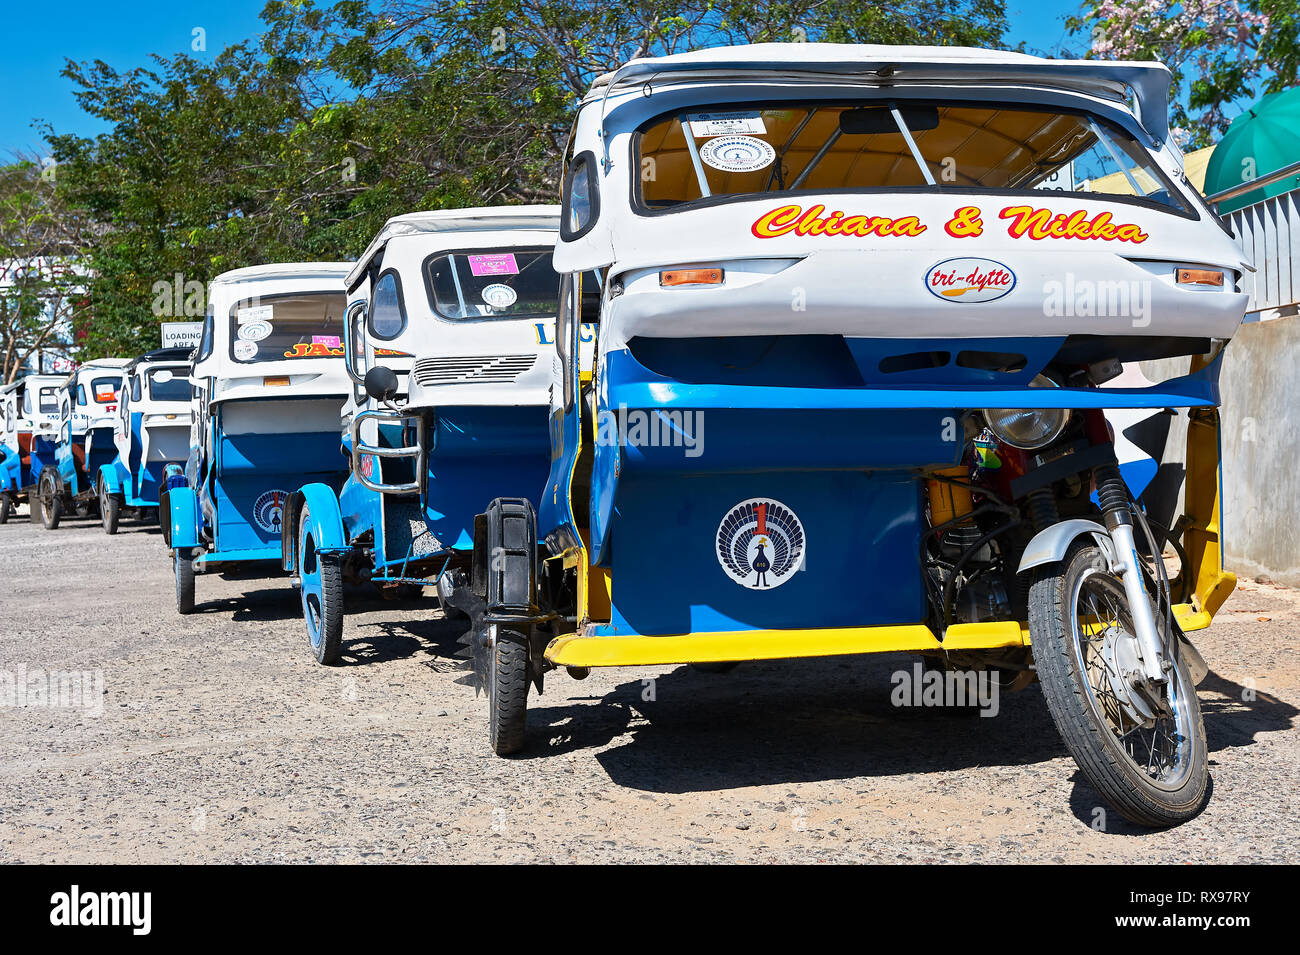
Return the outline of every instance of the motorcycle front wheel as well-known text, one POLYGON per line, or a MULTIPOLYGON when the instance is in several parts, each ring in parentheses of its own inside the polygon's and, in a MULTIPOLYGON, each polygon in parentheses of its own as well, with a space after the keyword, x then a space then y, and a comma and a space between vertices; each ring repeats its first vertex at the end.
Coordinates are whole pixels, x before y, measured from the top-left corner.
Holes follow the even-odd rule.
POLYGON ((1131 611, 1120 579, 1110 571, 1098 546, 1077 541, 1061 562, 1040 568, 1030 591, 1029 618, 1033 656, 1045 700, 1064 743, 1088 781, 1125 819, 1148 827, 1167 827, 1189 820, 1202 808, 1208 785, 1208 760, 1204 726, 1195 687, 1181 658, 1168 672, 1168 682, 1158 694, 1135 688, 1129 675, 1138 665, 1131 611))

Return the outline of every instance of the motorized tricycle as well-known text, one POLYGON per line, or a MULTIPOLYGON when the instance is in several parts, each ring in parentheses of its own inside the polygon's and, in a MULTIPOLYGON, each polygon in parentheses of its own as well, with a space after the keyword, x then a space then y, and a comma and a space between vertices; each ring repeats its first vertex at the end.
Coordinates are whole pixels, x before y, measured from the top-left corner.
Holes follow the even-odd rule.
POLYGON ((304 484, 288 497, 282 561, 300 587, 307 634, 314 657, 324 665, 337 662, 344 612, 343 581, 370 582, 386 593, 412 595, 437 582, 444 570, 468 565, 476 518, 486 500, 510 494, 536 503, 550 466, 546 421, 558 278, 550 263, 559 221, 559 206, 520 206, 423 212, 395 217, 384 226, 348 276, 347 370, 354 384, 342 414, 342 440, 351 457, 351 470, 341 488, 322 482, 304 484))
POLYGON ((343 368, 342 328, 348 263, 285 263, 244 268, 224 273, 209 283, 209 307, 189 374, 195 389, 189 451, 183 474, 166 467, 161 507, 165 510, 164 539, 172 554, 178 613, 187 614, 195 610, 195 574, 207 572, 266 576, 278 572, 286 499, 305 481, 340 482, 347 466, 338 441, 339 412, 351 385, 343 368))
POLYGON ((117 455, 113 434, 126 359, 104 358, 85 362, 69 375, 58 388, 59 422, 53 464, 43 467, 38 479, 38 494, 44 527, 56 529, 64 514, 92 515, 97 509, 100 495, 98 483, 103 467, 116 467, 117 455))
POLYGON ((597 81, 579 109, 567 158, 556 268, 564 278, 551 400, 552 468, 536 514, 519 501, 494 501, 476 527, 474 566, 453 585, 475 601, 474 661, 490 702, 490 741, 499 754, 524 745, 527 688, 558 667, 580 677, 595 666, 697 664, 896 651, 919 653, 945 676, 971 674, 1015 689, 1036 679, 1063 740, 1094 788, 1126 817, 1147 826, 1177 823, 1198 811, 1207 790, 1207 746, 1195 686, 1205 667, 1184 634, 1207 626, 1236 583, 1221 563, 1217 370, 1246 305, 1236 285, 1249 263, 1185 177, 1167 125, 1169 71, 1159 63, 1067 62, 981 50, 774 43, 635 60, 597 81), (1120 474, 1108 409, 1188 409, 1184 515, 1168 538, 1185 557, 1174 582, 1162 556, 1166 539, 1120 474), (1136 362, 1179 358, 1186 372, 1136 387, 1121 376, 1136 362), (576 331, 581 318, 598 322, 595 367, 581 363, 576 331), (585 270, 604 274, 598 307, 587 315, 585 270))
POLYGON ((27 375, 0 388, 0 524, 5 523, 19 504, 33 498, 42 469, 55 464, 54 454, 58 431, 58 389, 65 379, 63 375, 27 375))
POLYGON ((114 440, 117 450, 116 462, 102 465, 97 483, 101 523, 106 533, 115 535, 124 512, 143 515, 157 508, 167 465, 184 465, 188 456, 191 421, 190 404, 192 396, 189 375, 190 348, 166 348, 152 351, 133 360, 124 368, 124 379, 114 430, 114 440))

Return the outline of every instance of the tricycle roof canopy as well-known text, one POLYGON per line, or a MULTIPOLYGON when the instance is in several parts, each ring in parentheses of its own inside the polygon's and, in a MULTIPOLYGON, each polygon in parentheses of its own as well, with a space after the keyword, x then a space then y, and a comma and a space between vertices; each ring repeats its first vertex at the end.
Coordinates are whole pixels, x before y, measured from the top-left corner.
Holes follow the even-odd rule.
POLYGON ((241 268, 225 272, 212 279, 212 285, 225 284, 233 284, 253 280, 276 278, 331 277, 346 273, 352 266, 352 262, 300 262, 296 263, 275 263, 241 268))
POLYGON ((548 204, 533 205, 464 208, 460 209, 424 211, 397 216, 389 219, 356 262, 346 280, 347 289, 351 290, 357 285, 371 262, 393 238, 406 235, 479 231, 503 231, 524 229, 559 230, 560 206, 548 204))
POLYGON ((1131 89, 1137 100, 1139 118, 1146 130, 1160 142, 1168 137, 1167 103, 1171 79, 1169 68, 1158 62, 1079 60, 1054 60, 1019 53, 960 47, 907 46, 819 43, 766 43, 701 50, 655 58, 635 58, 614 72, 598 77, 585 100, 608 97, 620 86, 641 85, 673 77, 682 79, 735 78, 738 73, 781 75, 800 73, 862 79, 886 85, 949 78, 989 84, 1013 82, 1054 84, 1123 101, 1131 89))

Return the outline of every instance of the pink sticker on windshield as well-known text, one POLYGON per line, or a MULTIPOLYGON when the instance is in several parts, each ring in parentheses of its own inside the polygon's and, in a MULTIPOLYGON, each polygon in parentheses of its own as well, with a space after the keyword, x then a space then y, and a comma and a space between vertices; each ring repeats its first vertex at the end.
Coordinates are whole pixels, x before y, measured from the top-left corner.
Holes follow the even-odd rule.
POLYGON ((312 340, 313 344, 319 344, 334 348, 338 348, 342 347, 340 336, 326 335, 313 335, 312 340))
POLYGON ((472 254, 467 256, 472 274, 476 276, 490 276, 519 274, 519 270, 514 253, 496 253, 494 254, 472 254))

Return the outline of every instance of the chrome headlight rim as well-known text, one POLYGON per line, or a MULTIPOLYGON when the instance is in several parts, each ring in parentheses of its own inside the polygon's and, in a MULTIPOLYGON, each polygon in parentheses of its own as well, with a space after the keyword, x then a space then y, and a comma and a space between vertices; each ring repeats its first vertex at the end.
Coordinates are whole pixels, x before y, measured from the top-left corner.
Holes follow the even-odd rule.
MULTIPOLYGON (((1071 409, 992 408, 981 411, 986 425, 999 442, 1022 451, 1037 451, 1049 446, 1060 438, 1068 426, 1071 418, 1071 409), (1031 440, 1020 437, 1010 431, 1000 422, 1000 416, 1025 414, 1040 416, 1059 416, 1059 420, 1052 424, 1044 436, 1031 440)), ((1060 385, 1045 374, 1039 374, 1030 382, 1029 387, 1054 388, 1060 385)))

